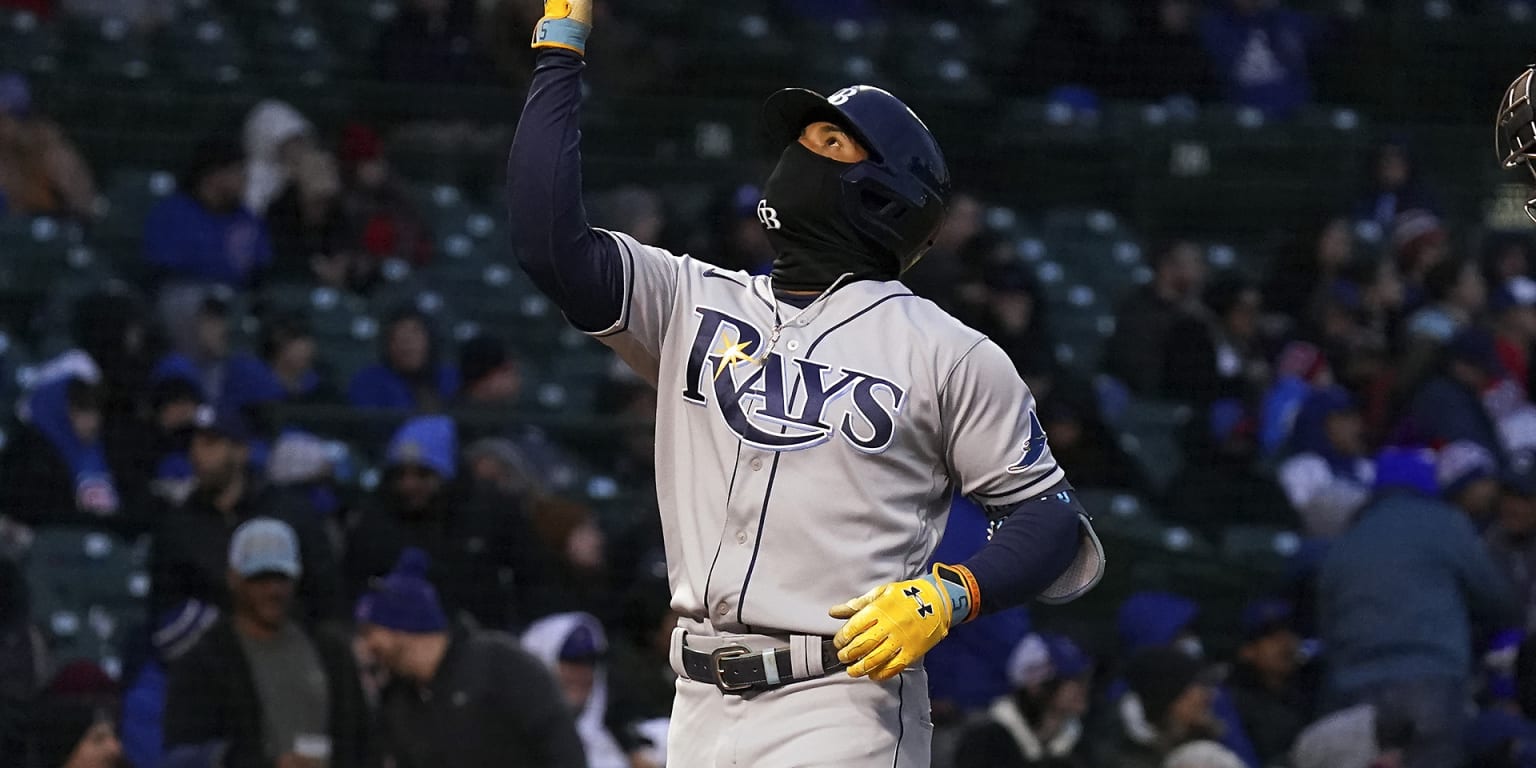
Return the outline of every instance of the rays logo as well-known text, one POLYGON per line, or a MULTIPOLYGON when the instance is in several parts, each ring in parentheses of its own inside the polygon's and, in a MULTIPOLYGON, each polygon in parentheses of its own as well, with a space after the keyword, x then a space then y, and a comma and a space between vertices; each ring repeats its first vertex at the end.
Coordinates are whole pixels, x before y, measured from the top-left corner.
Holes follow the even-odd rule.
POLYGON ((759 449, 777 451, 798 450, 822 444, 837 433, 858 451, 873 454, 885 451, 893 440, 896 419, 905 398, 905 389, 891 380, 848 368, 838 368, 803 358, 787 359, 772 351, 763 356, 763 334, 749 323, 712 308, 695 308, 699 322, 690 353, 682 396, 689 403, 705 407, 712 393, 727 427, 745 443, 759 449), (847 401, 840 419, 836 418, 832 407, 840 401, 847 401))
POLYGON ((1042 426, 1035 412, 1030 410, 1029 417, 1030 421, 1029 434, 1024 443, 1021 456, 1018 462, 1006 468, 1006 472, 1016 474, 1024 472, 1039 462, 1044 456, 1047 445, 1047 438, 1042 426))

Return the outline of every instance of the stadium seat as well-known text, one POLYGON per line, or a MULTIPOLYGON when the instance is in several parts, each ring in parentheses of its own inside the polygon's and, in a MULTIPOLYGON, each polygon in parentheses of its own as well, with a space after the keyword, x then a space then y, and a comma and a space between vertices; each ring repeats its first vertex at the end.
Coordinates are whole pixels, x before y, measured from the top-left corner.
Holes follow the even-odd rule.
POLYGON ((148 39, 125 19, 108 17, 100 20, 63 21, 69 57, 72 62, 83 62, 85 70, 94 76, 111 80, 143 81, 153 73, 153 58, 148 39))
POLYGON ((147 537, 130 542, 112 534, 82 528, 42 526, 36 530, 36 537, 26 558, 25 571, 32 597, 33 619, 42 630, 57 663, 83 657, 103 664, 106 669, 120 671, 125 647, 146 625, 146 609, 150 586, 147 572, 149 543, 147 537))
POLYGON ((1250 567, 1274 571, 1282 570, 1287 560, 1299 551, 1302 542, 1299 534, 1293 530, 1272 526, 1244 525, 1232 525, 1222 530, 1221 555, 1230 561, 1250 567))
POLYGON ((57 69, 60 49, 60 42, 54 27, 44 23, 34 14, 24 11, 16 11, 0 8, 0 70, 15 70, 36 73, 50 73, 57 69))
POLYGON ((247 67, 244 47, 228 20, 213 13, 185 13, 162 33, 161 47, 167 68, 184 80, 193 82, 227 84, 240 80, 245 74, 247 67))
POLYGON ((1138 400, 1133 400, 1127 408, 1120 425, 1120 445, 1140 466, 1159 493, 1164 492, 1183 466, 1182 431, 1194 414, 1188 405, 1138 400))

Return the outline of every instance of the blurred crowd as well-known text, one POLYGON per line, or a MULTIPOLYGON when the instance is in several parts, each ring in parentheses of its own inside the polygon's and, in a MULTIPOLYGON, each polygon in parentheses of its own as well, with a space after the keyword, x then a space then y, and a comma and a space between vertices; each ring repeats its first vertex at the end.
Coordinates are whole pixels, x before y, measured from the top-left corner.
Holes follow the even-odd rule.
MULTIPOLYGON (((267 286, 302 285, 354 296, 378 292, 392 264, 425 269, 440 258, 438 241, 374 128, 354 122, 330 133, 281 100, 258 103, 239 128, 204 139, 144 222, 136 280, 104 282, 70 307, 66 351, 29 369, 0 458, 0 767, 197 766, 663 766, 672 687, 666 574, 654 509, 638 502, 625 526, 604 525, 587 498, 552 486, 553 467, 584 461, 650 501, 655 392, 619 372, 603 384, 604 415, 627 428, 599 454, 526 428, 468 435, 466 413, 525 409, 524 378, 540 373, 520 338, 481 334, 454 340, 411 300, 380 320, 377 360, 354 371, 323 354, 307 316, 261 305, 267 286), (31 543, 48 530, 73 526, 151 541, 145 626, 110 664, 53 656, 26 577, 31 543), (381 471, 376 483, 356 483, 335 438, 284 421, 282 405, 396 415, 395 424, 368 437, 381 471)), ((1353 205, 1319 221, 1276 222, 1297 233, 1258 275, 1212 267, 1199 244, 1171 232, 1144 244, 1150 273, 1120 304, 1097 376, 1061 363, 1047 286, 1011 236, 988 225, 986 210, 1009 202, 959 193, 938 244, 907 282, 1003 346, 1035 393, 1053 451, 1076 486, 1143 497, 1165 518, 1213 540, 1235 522, 1295 530, 1302 541, 1283 586, 1259 585, 1241 616, 1206 614, 1198 596, 1140 590, 1117 606, 1113 645, 1085 643, 1018 608, 958 628, 929 658, 937 766, 1431 768, 1536 766, 1536 656, 1525 636, 1536 629, 1535 241, 1528 232, 1454 236, 1406 141, 1385 139, 1353 205), (1176 403, 1194 414, 1176 440, 1189 459, 1171 483, 1160 483, 1127 453, 1113 426, 1130 402, 1176 403)), ((1030 92, 1070 85, 1116 98, 1220 100, 1282 118, 1314 98, 1310 67, 1348 31, 1270 1, 1040 4, 1032 44, 1001 82, 1030 92), (1088 16, 1112 5, 1134 20, 1111 46, 1088 16)), ((381 32, 375 71, 381 81, 522 84, 535 2, 407 1, 381 32)), ((89 161, 32 98, 25 77, 0 74, 0 216, 97 220, 103 208, 89 161)), ((702 215, 679 216, 656 190, 628 186, 591 196, 597 222, 728 267, 761 273, 773 259, 754 214, 759 192, 745 180, 721 189, 702 215)), ((151 30, 177 13, 175 1, 0 0, 42 16, 119 17, 151 30)), ((986 539, 983 512, 957 498, 939 560, 962 561, 986 539)), ((835 16, 872 20, 948 4, 839 2, 835 16)), ((687 64, 658 55, 653 65, 606 76, 665 81, 687 64)), ((620 45, 644 47, 643 20, 617 18, 603 31, 620 45)), ((829 3, 783 0, 774 12, 813 23, 830 13, 829 3)))

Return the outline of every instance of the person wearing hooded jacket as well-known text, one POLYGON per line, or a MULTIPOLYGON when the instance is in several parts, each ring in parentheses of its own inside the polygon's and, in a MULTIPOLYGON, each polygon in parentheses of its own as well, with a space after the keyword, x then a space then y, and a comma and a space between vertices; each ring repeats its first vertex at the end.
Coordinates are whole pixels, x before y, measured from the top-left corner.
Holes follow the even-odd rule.
POLYGON ((24 401, 21 409, 25 426, 15 444, 6 452, 0 470, 7 482, 0 483, 0 503, 20 521, 30 525, 84 520, 94 523, 126 512, 102 441, 99 375, 85 372, 67 374, 38 386, 24 401))
POLYGON ((605 724, 609 697, 608 673, 606 658, 608 646, 602 625, 592 614, 577 612, 552 614, 531 624, 520 638, 523 649, 543 663, 553 674, 575 716, 577 729, 582 741, 588 768, 629 768, 631 762, 605 724))
POLYGON ((1290 441, 1291 455, 1278 466, 1277 478, 1290 503, 1300 516, 1306 531, 1313 536, 1334 537, 1347 528, 1355 513, 1368 499, 1374 474, 1373 465, 1366 456, 1362 419, 1353 398, 1342 388, 1330 387, 1312 391, 1305 399, 1296 417, 1290 441))
POLYGON ((360 370, 352 379, 348 387, 347 400, 350 405, 363 408, 418 410, 431 410, 449 404, 460 388, 459 371, 453 366, 440 362, 438 346, 434 340, 430 323, 422 313, 407 309, 395 315, 386 322, 380 335, 382 342, 380 362, 360 370))
POLYGON ((371 579, 384 575, 407 546, 419 547, 431 555, 435 567, 428 575, 451 614, 467 614, 484 628, 506 630, 546 612, 552 593, 545 559, 535 545, 537 539, 521 509, 512 500, 476 489, 470 479, 460 479, 457 457, 458 442, 454 422, 445 416, 426 416, 406 421, 388 444, 385 476, 379 489, 348 524, 346 579, 353 598, 364 594, 371 579))
POLYGON ((955 768, 1081 768, 1087 765, 1081 718, 1086 711, 1091 660, 1066 636, 1030 634, 1015 647, 1008 660, 1008 679, 1014 691, 993 701, 984 714, 975 718, 961 737, 955 760, 955 768))
POLYGON ((289 104, 280 100, 270 99, 258 103, 248 114, 243 127, 243 146, 248 161, 243 193, 243 205, 258 216, 264 217, 270 204, 282 193, 308 151, 314 149, 314 128, 310 121, 289 104))

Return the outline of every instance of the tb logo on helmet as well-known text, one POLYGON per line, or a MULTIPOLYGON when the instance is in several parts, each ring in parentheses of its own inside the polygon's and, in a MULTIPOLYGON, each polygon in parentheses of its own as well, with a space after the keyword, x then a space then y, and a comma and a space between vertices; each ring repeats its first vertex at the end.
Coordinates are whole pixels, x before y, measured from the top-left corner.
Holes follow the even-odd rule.
POLYGON ((758 218, 764 227, 769 230, 778 230, 782 228, 777 211, 773 208, 769 206, 767 200, 763 199, 759 203, 756 210, 758 218))
POLYGON ((840 106, 848 102, 853 95, 857 94, 859 89, 856 87, 847 87, 836 92, 826 99, 832 106, 840 106))

